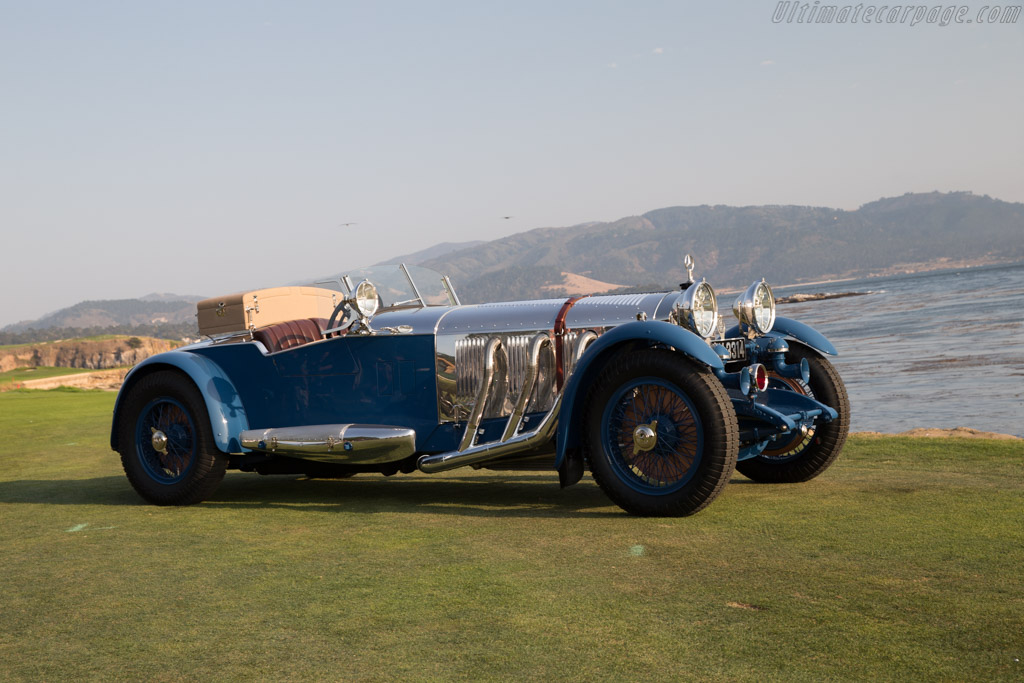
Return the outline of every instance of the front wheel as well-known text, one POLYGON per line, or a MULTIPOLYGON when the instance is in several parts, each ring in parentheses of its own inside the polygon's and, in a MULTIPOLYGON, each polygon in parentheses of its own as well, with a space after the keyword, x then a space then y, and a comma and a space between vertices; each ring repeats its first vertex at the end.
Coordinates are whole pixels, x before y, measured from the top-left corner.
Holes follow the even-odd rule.
POLYGON ((124 397, 124 409, 119 424, 119 449, 124 470, 133 488, 146 500, 157 505, 187 505, 200 502, 212 494, 224 476, 228 458, 216 448, 203 398, 189 379, 174 371, 160 371, 142 378, 124 397))
POLYGON ((592 475, 611 500, 630 513, 649 516, 682 516, 694 514, 712 502, 729 480, 736 464, 739 442, 737 419, 726 391, 709 370, 674 352, 649 349, 617 356, 599 375, 588 402, 586 422, 586 450, 592 475))
POLYGON ((791 483, 807 481, 819 475, 833 463, 840 453, 848 434, 850 419, 850 405, 845 386, 837 371, 828 360, 813 350, 794 344, 786 355, 786 363, 799 364, 803 358, 809 362, 810 378, 807 384, 799 380, 784 378, 771 374, 770 387, 794 391, 808 396, 837 410, 838 418, 829 422, 814 422, 812 433, 794 435, 790 440, 769 447, 761 455, 737 463, 737 471, 755 481, 771 483, 791 483))

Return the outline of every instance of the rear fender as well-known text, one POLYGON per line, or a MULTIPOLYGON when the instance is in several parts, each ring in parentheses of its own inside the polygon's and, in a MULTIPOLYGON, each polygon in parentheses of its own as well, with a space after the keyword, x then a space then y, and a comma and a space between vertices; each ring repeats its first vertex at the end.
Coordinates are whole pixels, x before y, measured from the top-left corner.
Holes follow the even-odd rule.
POLYGON ((576 365, 564 389, 562 406, 556 433, 556 470, 561 468, 568 449, 578 449, 581 442, 581 429, 575 427, 582 424, 588 390, 606 363, 619 352, 661 344, 669 346, 684 355, 713 369, 724 369, 723 362, 704 339, 677 325, 660 321, 637 321, 620 326, 601 336, 589 346, 576 365))
MULTIPOLYGON (((836 356, 838 351, 825 336, 810 326, 795 320, 782 317, 776 317, 772 330, 765 336, 794 339, 824 354, 836 356)), ((724 332, 727 338, 743 336, 737 324, 724 332)))
POLYGON ((250 450, 242 447, 238 441, 238 434, 250 428, 238 391, 219 365, 204 357, 185 351, 169 351, 148 358, 140 363, 127 375, 115 403, 111 435, 111 448, 118 451, 117 427, 123 407, 124 398, 139 379, 156 371, 172 369, 182 372, 190 378, 199 390, 206 405, 216 445, 221 451, 229 453, 245 452, 250 450))

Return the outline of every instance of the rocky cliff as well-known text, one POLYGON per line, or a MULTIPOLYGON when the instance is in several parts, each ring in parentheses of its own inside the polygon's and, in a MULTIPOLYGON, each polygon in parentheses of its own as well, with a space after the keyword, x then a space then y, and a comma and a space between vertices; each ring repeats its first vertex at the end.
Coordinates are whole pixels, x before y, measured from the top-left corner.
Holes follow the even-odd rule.
POLYGON ((80 339, 0 348, 0 373, 22 367, 37 367, 41 366, 103 369, 134 365, 149 356, 181 346, 181 342, 145 337, 118 337, 106 339, 80 339))

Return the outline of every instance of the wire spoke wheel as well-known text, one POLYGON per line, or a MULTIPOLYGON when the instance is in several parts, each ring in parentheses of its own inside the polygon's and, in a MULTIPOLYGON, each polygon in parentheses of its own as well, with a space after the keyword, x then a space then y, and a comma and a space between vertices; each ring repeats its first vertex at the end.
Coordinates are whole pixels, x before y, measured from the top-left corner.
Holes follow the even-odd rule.
POLYGON ((154 480, 167 484, 180 482, 196 461, 197 449, 196 428, 191 418, 179 402, 171 398, 159 398, 153 400, 141 411, 136 430, 136 448, 143 466, 154 480), (163 436, 162 447, 159 451, 154 443, 159 443, 159 435, 163 436))
POLYGON ((691 476, 700 457, 703 443, 703 433, 700 421, 689 399, 675 388, 653 377, 638 379, 623 386, 606 406, 603 429, 607 447, 614 456, 613 463, 620 471, 621 475, 638 490, 657 495, 668 493, 681 487, 691 476), (653 447, 645 448, 637 443, 636 430, 644 425, 653 433, 653 447))
POLYGON ((617 356, 604 367, 591 390, 586 413, 585 448, 591 472, 605 493, 626 511, 642 515, 681 516, 700 511, 718 495, 733 472, 738 451, 738 424, 726 391, 709 370, 678 353, 657 349, 646 349, 617 356))
POLYGON ((202 501, 216 489, 223 477, 227 466, 227 457, 216 448, 204 399, 190 379, 178 372, 167 370, 154 372, 139 379, 129 388, 124 397, 125 405, 117 426, 119 449, 124 470, 134 489, 147 501, 160 505, 187 505, 202 501))

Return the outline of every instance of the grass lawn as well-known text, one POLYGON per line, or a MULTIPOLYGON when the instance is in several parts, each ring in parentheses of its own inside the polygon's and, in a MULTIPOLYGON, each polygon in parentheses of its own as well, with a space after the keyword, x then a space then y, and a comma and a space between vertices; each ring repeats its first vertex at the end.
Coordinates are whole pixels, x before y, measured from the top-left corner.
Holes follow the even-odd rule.
POLYGON ((1019 442, 860 437, 852 439, 840 461, 819 479, 800 485, 755 485, 739 475, 707 511, 683 519, 642 519, 622 514, 589 479, 561 492, 553 474, 456 471, 443 475, 360 476, 334 481, 230 473, 211 501, 185 509, 144 505, 130 488, 107 441, 114 394, 94 392, 14 392, 0 394, 0 680, 120 679, 145 680, 479 679, 496 680, 1022 680, 1024 667, 1024 446, 1019 442))

